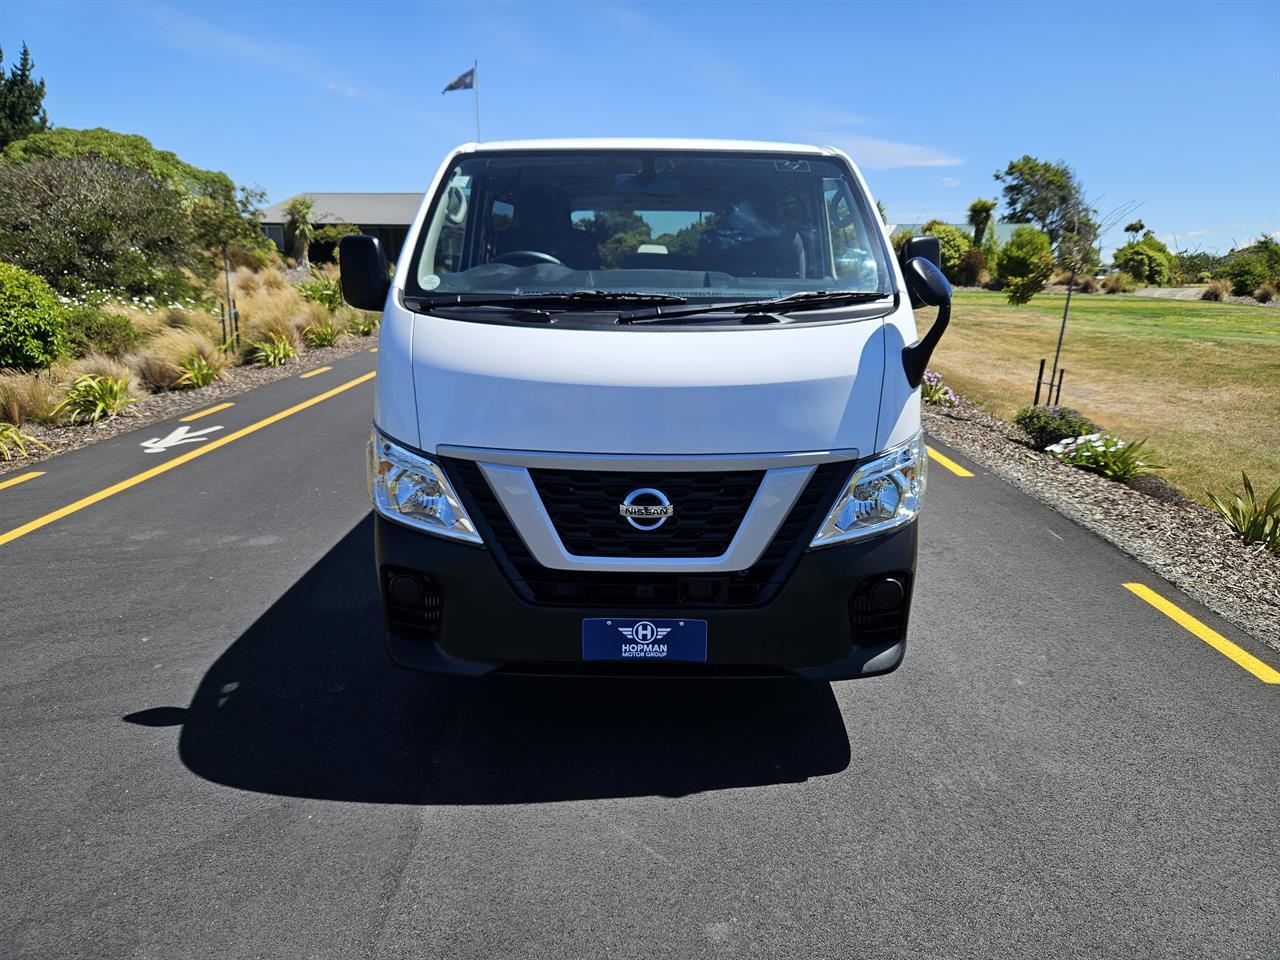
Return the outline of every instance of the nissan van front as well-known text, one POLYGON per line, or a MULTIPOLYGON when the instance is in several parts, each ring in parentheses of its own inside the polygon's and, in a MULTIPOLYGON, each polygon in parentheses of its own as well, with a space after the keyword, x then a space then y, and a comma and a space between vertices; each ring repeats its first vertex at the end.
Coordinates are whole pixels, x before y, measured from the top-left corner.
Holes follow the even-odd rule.
POLYGON ((444 158, 392 275, 377 239, 352 235, 340 243, 343 295, 357 308, 382 310, 374 419, 367 457, 389 655, 403 667, 466 675, 506 672, 605 675, 786 675, 833 680, 884 674, 903 660, 915 577, 918 515, 925 496, 927 459, 920 423, 920 377, 949 313, 950 288, 936 267, 937 241, 917 237, 898 263, 860 174, 847 156, 831 148, 734 141, 574 140, 467 144, 444 158), (941 308, 929 335, 917 341, 912 302, 941 308))

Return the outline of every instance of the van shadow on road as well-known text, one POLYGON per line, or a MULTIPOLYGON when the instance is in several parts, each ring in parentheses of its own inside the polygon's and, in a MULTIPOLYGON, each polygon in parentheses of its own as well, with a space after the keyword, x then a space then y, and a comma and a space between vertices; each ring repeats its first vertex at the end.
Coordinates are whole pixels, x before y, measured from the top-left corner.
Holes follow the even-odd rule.
POLYGON ((513 678, 458 680, 408 673, 391 665, 383 650, 372 558, 372 521, 366 517, 220 656, 203 678, 189 707, 153 706, 123 718, 150 727, 181 724, 180 759, 198 776, 229 787, 282 795, 377 803, 488 804, 652 795, 676 796, 724 788, 800 781, 844 770, 851 756, 844 723, 829 685, 786 680, 687 681, 513 678))

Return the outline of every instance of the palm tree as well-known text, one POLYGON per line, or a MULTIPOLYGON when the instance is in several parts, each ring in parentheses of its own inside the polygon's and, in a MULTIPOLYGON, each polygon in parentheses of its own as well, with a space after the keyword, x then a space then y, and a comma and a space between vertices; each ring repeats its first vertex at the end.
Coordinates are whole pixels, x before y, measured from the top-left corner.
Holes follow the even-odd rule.
POLYGON ((997 205, 997 201, 983 198, 973 200, 968 209, 968 223, 974 228, 973 244, 980 247, 993 212, 997 205))
POLYGON ((300 195, 292 198, 285 204, 284 209, 287 219, 285 227, 288 244, 299 265, 305 268, 309 267, 309 247, 313 239, 316 228, 312 218, 315 203, 309 196, 300 195))

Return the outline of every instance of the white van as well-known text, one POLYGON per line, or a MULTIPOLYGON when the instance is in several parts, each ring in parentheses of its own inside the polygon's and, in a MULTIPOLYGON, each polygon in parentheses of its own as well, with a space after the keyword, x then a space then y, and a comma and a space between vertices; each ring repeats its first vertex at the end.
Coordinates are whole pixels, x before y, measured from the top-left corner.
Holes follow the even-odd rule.
POLYGON ((848 156, 831 148, 734 141, 620 139, 465 144, 443 160, 392 277, 378 240, 364 235, 341 240, 343 296, 356 307, 383 311, 368 475, 376 522, 376 556, 390 656, 404 667, 457 674, 792 675, 825 680, 881 675, 900 664, 905 646, 927 460, 921 433, 919 382, 949 313, 950 288, 938 268, 935 238, 909 240, 899 267, 861 176, 848 156), (941 308, 929 335, 917 343, 912 302, 941 308))

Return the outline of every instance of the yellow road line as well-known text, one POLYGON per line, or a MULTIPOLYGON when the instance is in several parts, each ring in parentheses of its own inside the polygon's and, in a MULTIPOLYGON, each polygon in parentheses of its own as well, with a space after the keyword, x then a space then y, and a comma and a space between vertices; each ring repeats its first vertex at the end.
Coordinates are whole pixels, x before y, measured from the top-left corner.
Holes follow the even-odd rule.
POLYGON ((15 486, 22 483, 39 477, 46 474, 42 471, 32 471, 4 480, 0 480, 0 489, 15 486))
POLYGON ((376 373, 370 372, 231 433, 209 442, 156 466, 96 492, 0 535, 0 546, 8 543, 36 530, 137 485, 284 419, 374 378, 376 373))
POLYGON ((1159 594, 1142 584, 1126 582, 1123 586, 1265 683, 1273 684, 1280 683, 1280 672, 1252 655, 1227 639, 1159 594))
POLYGON ((300 375, 299 379, 306 379, 328 371, 332 370, 332 366, 322 366, 300 375))
POLYGON ((204 409, 184 417, 179 418, 179 422, 191 422, 206 416, 234 406, 234 402, 224 402, 204 409))
POLYGON ((378 353, 378 349, 375 345, 375 347, 370 348, 368 352, 374 353, 378 353))
POLYGON ((927 448, 929 456, 943 467, 959 477, 972 477, 974 474, 954 461, 931 448, 927 448))

